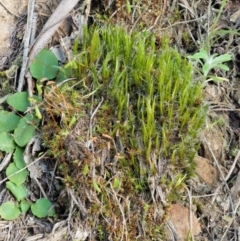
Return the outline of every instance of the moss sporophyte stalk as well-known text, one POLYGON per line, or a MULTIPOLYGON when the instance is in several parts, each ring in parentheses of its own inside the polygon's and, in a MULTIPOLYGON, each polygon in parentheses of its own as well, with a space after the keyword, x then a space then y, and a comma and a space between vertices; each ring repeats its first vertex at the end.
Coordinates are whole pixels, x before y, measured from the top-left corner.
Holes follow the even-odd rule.
POLYGON ((205 120, 207 108, 202 101, 202 92, 203 84, 193 81, 191 64, 173 48, 169 47, 168 39, 163 36, 159 44, 154 35, 147 32, 134 32, 130 34, 122 27, 107 26, 107 27, 93 27, 84 30, 84 37, 74 46, 74 58, 62 69, 68 76, 76 79, 51 90, 54 94, 48 94, 45 98, 45 106, 52 123, 52 117, 57 123, 57 116, 61 116, 61 127, 54 125, 56 135, 49 134, 50 123, 44 127, 44 135, 45 143, 56 157, 60 160, 61 173, 66 181, 67 187, 72 188, 79 194, 79 199, 84 207, 81 214, 88 213, 88 224, 100 234, 104 232, 111 236, 113 240, 120 240, 123 235, 126 240, 134 240, 139 232, 139 225, 143 227, 146 240, 159 240, 163 237, 162 222, 164 211, 160 211, 179 198, 185 183, 194 173, 194 163, 193 159, 199 145, 198 136, 205 120), (77 123, 69 125, 74 114, 77 123), (59 158, 58 153, 64 154, 59 158), (115 226, 111 225, 114 221, 115 226))

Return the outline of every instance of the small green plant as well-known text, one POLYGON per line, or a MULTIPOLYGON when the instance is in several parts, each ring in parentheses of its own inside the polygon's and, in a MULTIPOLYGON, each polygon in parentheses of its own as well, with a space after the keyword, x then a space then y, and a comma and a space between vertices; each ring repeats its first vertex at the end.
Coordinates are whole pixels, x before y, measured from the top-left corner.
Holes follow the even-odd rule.
POLYGON ((214 75, 210 74, 212 69, 213 70, 218 70, 220 69, 225 71, 229 71, 229 68, 225 63, 232 60, 232 57, 230 53, 222 54, 218 55, 217 53, 211 54, 210 55, 211 48, 217 40, 218 40, 224 36, 229 35, 239 35, 239 33, 235 30, 215 30, 217 26, 219 20, 224 8, 227 4, 227 0, 223 0, 219 11, 212 25, 208 30, 208 37, 207 35, 205 42, 201 45, 203 46, 198 52, 193 55, 189 55, 188 58, 197 61, 201 66, 200 71, 197 71, 200 76, 199 78, 203 81, 204 85, 205 84, 209 81, 214 81, 218 83, 224 81, 228 81, 228 79, 221 76, 214 75))
POLYGON ((24 148, 25 146, 35 134, 35 131, 39 123, 39 119, 33 114, 28 113, 24 115, 23 112, 25 112, 30 105, 28 98, 27 92, 21 92, 9 96, 6 101, 16 112, 18 111, 19 115, 12 112, 1 110, 0 113, 0 150, 9 153, 13 153, 13 162, 9 164, 6 170, 6 175, 9 180, 6 184, 6 188, 10 191, 17 201, 17 203, 11 202, 7 202, 3 203, 0 207, 0 215, 3 219, 8 220, 13 220, 17 218, 21 213, 25 213, 31 205, 31 209, 34 214, 39 217, 38 212, 34 213, 36 208, 42 210, 41 217, 48 215, 52 215, 52 212, 47 214, 44 210, 46 204, 32 204, 26 200, 28 195, 28 191, 26 186, 24 184, 28 176, 28 172, 26 169, 23 154, 24 156, 24 148))
MULTIPOLYGON (((27 188, 24 184, 28 176, 28 172, 24 160, 24 148, 33 137, 38 126, 41 115, 38 106, 42 101, 39 91, 38 96, 28 97, 28 92, 20 92, 8 96, 6 99, 7 104, 14 109, 14 112, 0 110, 0 150, 7 153, 13 153, 13 162, 9 164, 6 170, 6 175, 9 180, 6 184, 6 187, 12 194, 16 198, 17 202, 5 202, 0 207, 0 216, 6 220, 14 220, 22 213, 27 212, 30 207, 33 214, 39 218, 54 215, 54 210, 49 210, 52 205, 50 201, 45 198, 39 199, 34 203, 27 201, 28 192, 27 188), (35 104, 35 113, 32 113, 27 110, 31 107, 31 102, 35 104)), ((33 76, 40 79, 47 78, 54 78, 57 72, 55 67, 57 64, 56 57, 51 55, 50 51, 44 50, 36 57, 36 59, 30 67, 33 76), (50 66, 54 65, 54 67, 50 66)))
POLYGON ((227 80, 227 79, 217 76, 209 75, 210 71, 213 69, 221 69, 227 71, 229 71, 229 67, 226 65, 224 63, 231 60, 232 58, 230 54, 223 54, 218 56, 218 54, 214 54, 210 55, 205 49, 200 49, 200 51, 191 56, 192 55, 188 56, 188 58, 193 59, 200 63, 201 65, 201 71, 205 80, 205 82, 213 80, 217 82, 222 82, 223 80, 227 80))

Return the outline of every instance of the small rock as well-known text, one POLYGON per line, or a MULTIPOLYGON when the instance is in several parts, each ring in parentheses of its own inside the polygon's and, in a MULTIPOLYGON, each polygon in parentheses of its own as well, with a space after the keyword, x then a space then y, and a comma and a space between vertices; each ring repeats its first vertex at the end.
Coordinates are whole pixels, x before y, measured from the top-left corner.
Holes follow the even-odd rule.
MULTIPOLYGON (((179 236, 180 240, 186 240, 187 237, 191 228, 190 225, 190 210, 179 203, 177 203, 172 205, 170 210, 169 217, 178 236, 179 236)), ((194 213, 191 213, 192 219, 192 235, 197 235, 201 232, 201 228, 198 220, 194 213)))
POLYGON ((218 174, 216 168, 209 163, 208 159, 198 156, 197 155, 194 159, 196 163, 196 172, 199 177, 206 183, 212 186, 216 183, 218 176, 218 174))

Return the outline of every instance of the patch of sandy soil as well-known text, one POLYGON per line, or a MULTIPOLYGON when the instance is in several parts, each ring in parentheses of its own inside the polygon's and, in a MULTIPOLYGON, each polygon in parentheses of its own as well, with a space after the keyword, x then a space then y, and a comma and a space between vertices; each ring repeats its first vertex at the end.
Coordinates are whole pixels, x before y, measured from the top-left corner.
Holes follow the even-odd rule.
POLYGON ((198 156, 195 157, 196 167, 196 172, 199 177, 206 183, 212 186, 217 183, 218 177, 218 173, 216 167, 215 167, 212 165, 211 165, 209 160, 205 158, 198 156))
POLYGON ((191 238, 190 233, 194 236, 198 236, 201 231, 201 228, 200 223, 195 214, 186 207, 179 203, 177 203, 172 205, 170 210, 169 217, 170 222, 173 227, 171 229, 175 231, 175 235, 179 237, 177 238, 181 240, 186 240, 187 237, 191 238))
POLYGON ((19 17, 23 14, 27 12, 27 4, 28 0, 18 0, 20 1, 10 0, 6 1, 2 0, 0 4, 0 27, 1 31, 0 38, 0 69, 2 68, 7 61, 9 57, 11 51, 10 46, 11 48, 11 38, 13 34, 16 29, 16 24, 18 20, 19 17))

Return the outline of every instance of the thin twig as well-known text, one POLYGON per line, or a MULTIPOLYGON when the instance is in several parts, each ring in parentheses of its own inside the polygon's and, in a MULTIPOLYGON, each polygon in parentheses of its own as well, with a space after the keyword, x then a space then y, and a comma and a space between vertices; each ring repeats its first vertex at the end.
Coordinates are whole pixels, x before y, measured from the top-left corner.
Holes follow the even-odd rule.
MULTIPOLYGON (((226 229, 221 239, 221 241, 223 241, 225 236, 226 236, 227 232, 230 228, 236 216, 237 211, 239 206, 240 206, 240 201, 239 201, 234 209, 232 213, 232 217, 228 224, 226 229)), ((240 156, 240 150, 239 150, 230 169, 227 176, 226 176, 225 180, 227 181, 230 177, 233 171, 240 156)))
POLYGON ((176 23, 172 24, 169 24, 170 26, 163 28, 159 29, 159 31, 166 30, 173 27, 174 26, 180 25, 181 24, 185 24, 198 21, 206 17, 204 16, 190 20, 184 21, 180 21, 176 23))
POLYGON ((39 13, 35 12, 33 13, 32 26, 30 41, 30 45, 32 45, 35 39, 36 34, 37 22, 38 14, 39 13))
POLYGON ((33 179, 35 180, 42 193, 43 196, 47 199, 48 199, 46 194, 40 183, 37 178, 34 177, 33 179))
POLYGON ((28 55, 30 43, 31 34, 33 21, 34 9, 35 4, 35 0, 29 0, 28 3, 28 11, 27 26, 26 31, 24 35, 24 45, 23 54, 21 71, 20 73, 18 86, 17 91, 20 92, 22 91, 24 84, 24 79, 28 61, 28 55))
POLYGON ((225 178, 225 182, 226 180, 227 182, 230 177, 232 173, 235 168, 236 164, 239 159, 240 155, 240 149, 237 154, 231 167, 226 177, 225 178))
MULTIPOLYGON (((121 239, 122 241, 125 233, 125 237, 126 239, 124 240, 128 240, 127 224, 124 212, 123 205, 122 207, 121 203, 117 197, 117 194, 113 187, 111 182, 108 184, 110 184, 113 195, 113 196, 115 199, 120 211, 122 215, 122 228, 123 228, 121 236, 121 239)), ((122 195, 121 198, 123 198, 122 195)))
POLYGON ((192 197, 191 192, 186 185, 185 189, 186 188, 188 194, 189 200, 189 221, 190 231, 191 239, 192 241, 194 240, 193 233, 193 219, 192 215, 193 217, 192 212, 192 197))
MULTIPOLYGON (((217 159, 214 154, 211 148, 209 143, 208 142, 204 136, 204 140, 207 145, 210 152, 216 164, 220 174, 221 174, 223 181, 223 182, 217 189, 217 193, 221 186, 225 185, 229 195, 230 206, 232 215, 232 218, 229 223, 227 228, 224 233, 220 241, 223 241, 234 219, 234 206, 233 201, 231 196, 231 192, 229 186, 227 182, 227 177, 229 176, 228 174, 225 178, 224 175, 219 164, 217 159)), ((212 204, 214 199, 215 200, 216 197, 212 200, 212 204)), ((238 158, 235 158, 235 160, 238 159, 238 158)), ((238 155, 236 156, 238 157, 238 155)))
MULTIPOLYGON (((94 111, 92 113, 92 109, 91 111, 91 115, 89 123, 89 138, 87 139, 92 139, 92 121, 98 110, 101 106, 104 100, 102 96, 102 98, 101 100, 98 104, 98 105, 94 111)), ((92 104, 93 102, 93 95, 92 97, 92 104)), ((94 152, 94 149, 92 145, 92 149, 94 152)))
POLYGON ((223 173, 216 157, 215 156, 209 143, 205 137, 203 137, 204 140, 207 145, 208 148, 213 158, 215 163, 222 178, 224 183, 225 184, 227 189, 230 191, 230 189, 226 181, 225 177, 223 173))
POLYGON ((32 162, 27 165, 23 168, 22 168, 16 172, 10 175, 1 181, 0 180, 0 185, 8 180, 9 180, 9 178, 21 172, 26 169, 30 166, 34 164, 40 160, 45 156, 47 152, 46 151, 43 155, 36 159, 32 162))

